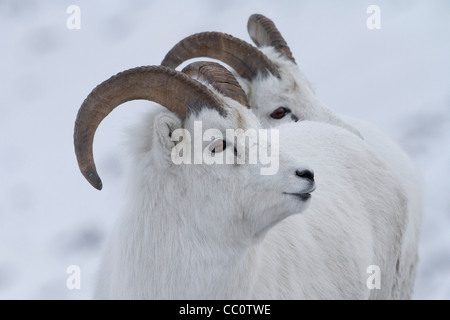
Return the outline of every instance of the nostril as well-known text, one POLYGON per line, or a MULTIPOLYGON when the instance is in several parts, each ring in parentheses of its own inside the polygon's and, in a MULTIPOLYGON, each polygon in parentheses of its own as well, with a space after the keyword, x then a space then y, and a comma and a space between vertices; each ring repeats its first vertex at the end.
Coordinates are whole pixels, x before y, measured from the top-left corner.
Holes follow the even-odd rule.
POLYGON ((314 181, 314 172, 310 170, 296 170, 296 174, 298 177, 312 181, 314 181))

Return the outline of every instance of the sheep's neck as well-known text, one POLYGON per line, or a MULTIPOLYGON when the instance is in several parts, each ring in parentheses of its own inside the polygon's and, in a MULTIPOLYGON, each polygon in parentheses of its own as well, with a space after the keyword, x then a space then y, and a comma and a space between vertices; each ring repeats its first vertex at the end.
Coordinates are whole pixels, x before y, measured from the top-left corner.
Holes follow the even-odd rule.
POLYGON ((194 228, 167 217, 163 219, 153 219, 141 225, 146 229, 143 233, 148 237, 146 241, 139 241, 140 246, 132 246, 137 252, 133 255, 139 259, 144 251, 149 259, 131 262, 130 267, 139 266, 135 271, 132 282, 142 287, 143 296, 150 298, 183 299, 207 299, 248 298, 256 276, 257 260, 254 248, 241 245, 227 245, 199 236, 198 231, 194 228), (167 222, 171 227, 166 226, 167 222), (177 228, 172 227, 177 224, 177 228))

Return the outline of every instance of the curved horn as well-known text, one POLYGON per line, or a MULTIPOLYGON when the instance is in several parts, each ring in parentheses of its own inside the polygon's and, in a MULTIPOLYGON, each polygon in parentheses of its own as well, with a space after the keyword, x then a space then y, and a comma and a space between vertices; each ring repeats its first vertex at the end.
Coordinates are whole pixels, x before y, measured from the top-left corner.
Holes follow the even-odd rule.
POLYGON ((245 93, 232 73, 223 66, 215 62, 203 61, 192 63, 185 67, 182 72, 201 81, 209 83, 220 93, 228 97, 233 99, 241 104, 250 108, 247 97, 245 93))
POLYGON ((272 20, 260 14, 254 14, 249 17, 247 28, 250 36, 252 40, 258 47, 267 46, 271 46, 294 63, 296 63, 291 51, 286 42, 272 20))
POLYGON ((278 77, 279 75, 277 68, 263 53, 253 46, 246 42, 227 34, 218 32, 204 32, 192 35, 182 40, 173 47, 167 54, 161 64, 168 67, 175 68, 188 59, 200 57, 207 57, 216 59, 228 64, 242 77, 251 80, 259 74, 266 75, 270 73, 278 77))
POLYGON ((114 76, 97 86, 87 97, 79 109, 75 124, 74 139, 75 151, 79 167, 82 173, 92 186, 101 191, 102 183, 97 172, 93 157, 93 141, 96 130, 103 119, 113 110, 121 104, 131 100, 142 99, 153 101, 162 105, 184 119, 188 113, 207 107, 215 109, 225 117, 226 113, 217 97, 205 86, 184 74, 169 68, 158 66, 147 66, 127 70, 114 76))

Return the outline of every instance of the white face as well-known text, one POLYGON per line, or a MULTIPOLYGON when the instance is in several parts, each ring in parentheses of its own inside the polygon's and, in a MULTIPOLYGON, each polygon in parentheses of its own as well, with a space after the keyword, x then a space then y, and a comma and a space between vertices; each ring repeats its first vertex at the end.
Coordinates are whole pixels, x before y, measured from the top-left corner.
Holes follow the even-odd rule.
POLYGON ((271 61, 277 66, 280 73, 280 78, 270 75, 263 78, 257 78, 249 82, 241 79, 240 83, 248 95, 249 102, 255 109, 254 111, 261 123, 265 127, 274 127, 286 123, 315 119, 319 111, 313 88, 307 79, 299 69, 297 65, 282 57, 272 47, 267 47, 262 50, 271 61))
POLYGON ((172 139, 178 142, 169 149, 157 154, 166 161, 161 161, 166 167, 160 169, 176 173, 179 193, 186 199, 192 199, 192 208, 187 212, 197 216, 212 237, 231 235, 246 241, 257 238, 278 222, 290 215, 304 211, 309 205, 311 194, 315 187, 312 172, 308 166, 289 156, 289 150, 279 150, 278 130, 260 131, 261 126, 253 113, 240 106, 230 109, 227 118, 221 117, 217 112, 206 109, 199 114, 191 116, 185 121, 183 130, 177 131, 182 125, 172 128, 172 139), (191 152, 190 157, 184 158, 184 162, 175 165, 173 158, 174 154, 185 154, 191 152), (238 128, 242 129, 236 140, 229 132, 238 128), (241 138, 244 132, 248 134, 247 140, 241 138), (256 150, 256 160, 250 156, 256 150), (202 135, 198 143, 198 133, 202 135), (198 145, 194 146, 197 140, 198 145))
POLYGON ((259 85, 255 85, 252 89, 252 93, 249 97, 249 101, 252 106, 255 106, 255 113, 260 120, 262 125, 267 128, 279 126, 279 125, 292 122, 296 122, 300 120, 305 120, 304 112, 301 112, 298 107, 297 102, 291 97, 297 93, 287 92, 280 81, 276 78, 276 83, 271 83, 272 81, 263 82, 259 85), (266 90, 267 86, 273 89, 271 90, 266 90))

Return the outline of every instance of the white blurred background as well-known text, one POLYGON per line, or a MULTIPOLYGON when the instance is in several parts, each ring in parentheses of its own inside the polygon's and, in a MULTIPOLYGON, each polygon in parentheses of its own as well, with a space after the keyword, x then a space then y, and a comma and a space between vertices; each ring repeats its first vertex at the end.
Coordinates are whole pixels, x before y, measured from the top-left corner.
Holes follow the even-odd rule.
POLYGON ((426 204, 420 251, 421 257, 414 298, 419 299, 450 299, 450 2, 446 0, 314 1, 283 0, 273 1, 202 0, 178 1, 70 1, 0 0, 0 299, 89 299, 92 294, 100 255, 123 203, 122 195, 125 188, 126 157, 122 142, 125 130, 149 107, 146 102, 131 102, 115 111, 102 123, 96 136, 95 158, 105 186, 101 193, 91 187, 79 172, 73 149, 73 127, 77 111, 84 99, 95 86, 117 72, 136 66, 159 64, 168 50, 185 36, 202 31, 223 31, 250 42, 246 29, 247 18, 254 13, 263 13, 274 21, 286 39, 300 67, 314 84, 320 97, 332 110, 371 121, 398 142, 414 159, 424 179, 426 204), (368 30, 366 7, 372 3, 381 7, 381 30, 368 30), (81 290, 68 290, 66 269, 70 264, 81 267, 81 290), (65 24, 69 16, 65 11, 70 4, 81 8, 81 29, 69 30, 65 24))

